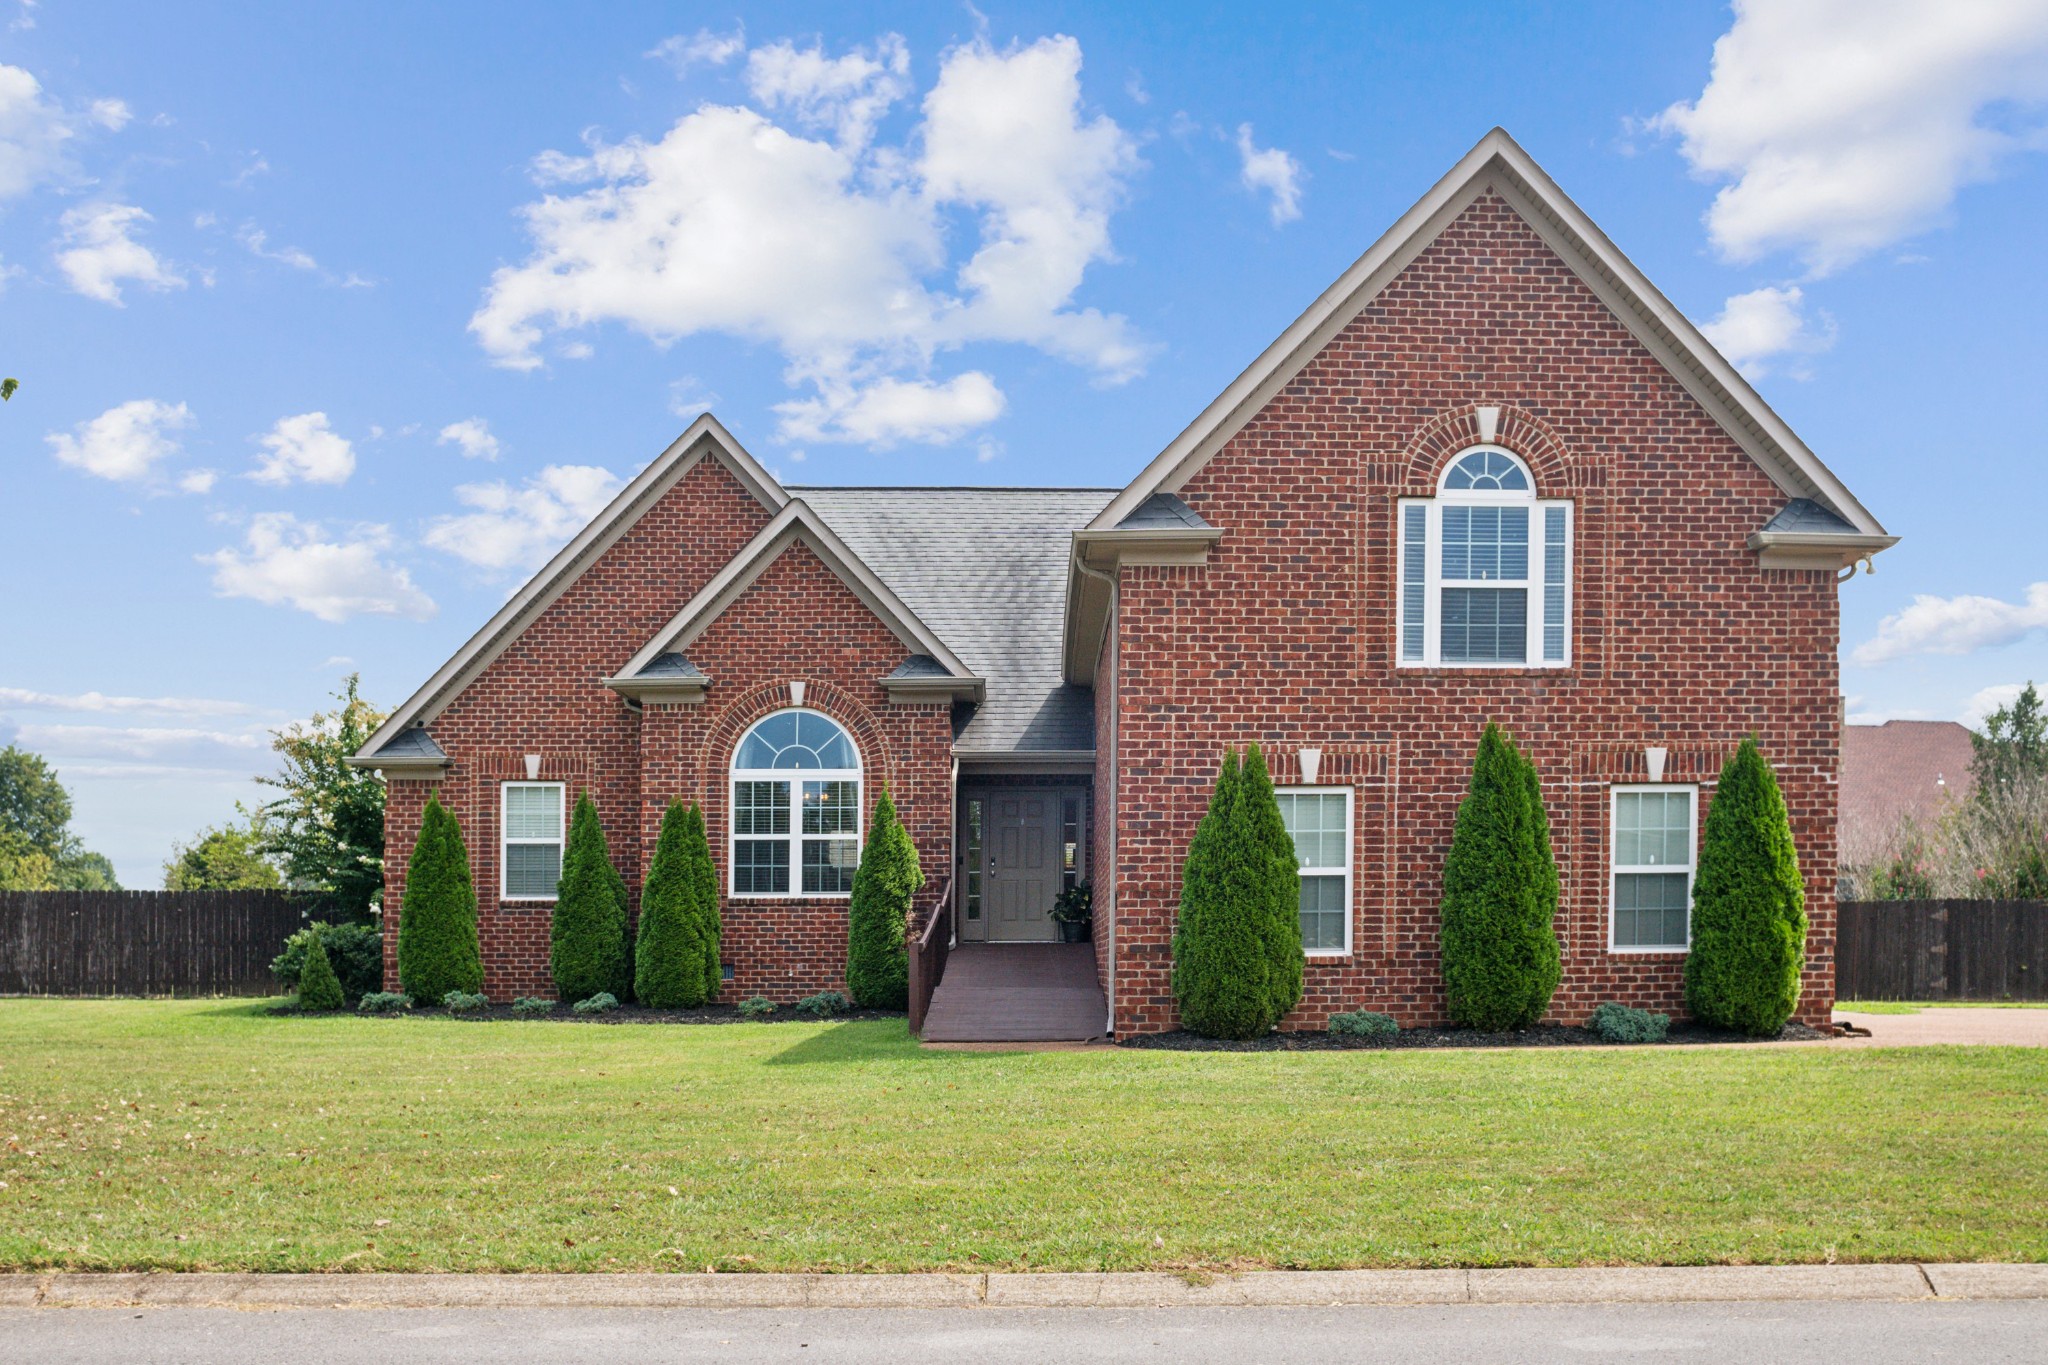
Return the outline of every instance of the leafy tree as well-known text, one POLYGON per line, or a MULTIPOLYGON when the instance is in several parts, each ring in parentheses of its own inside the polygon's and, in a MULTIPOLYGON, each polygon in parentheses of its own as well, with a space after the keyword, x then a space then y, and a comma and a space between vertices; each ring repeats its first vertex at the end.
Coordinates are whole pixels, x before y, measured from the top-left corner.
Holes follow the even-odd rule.
POLYGON ((476 992, 482 989, 483 976, 477 927, 476 897, 466 848, 457 818, 440 804, 437 793, 429 797, 409 863, 398 925, 397 963, 402 991, 420 1000, 437 1001, 450 991, 476 992))
POLYGON ((330 962, 324 946, 317 936, 311 940, 299 980, 297 1003, 300 1009, 308 1011, 332 1011, 344 1008, 345 1000, 342 986, 330 962))
POLYGON ((296 992, 312 945, 317 939, 341 984, 346 1002, 383 989, 383 939, 379 927, 355 923, 335 924, 316 920, 289 936, 280 954, 273 960, 270 969, 274 977, 289 990, 296 992))
POLYGON ((1975 799, 1981 802, 1996 802, 2024 784, 2048 774, 2048 712, 2032 681, 2010 705, 2000 707, 1985 719, 1983 733, 1972 732, 1973 758, 1972 773, 1975 783, 1975 799))
POLYGON ((641 913, 635 950, 635 993, 640 1003, 654 1008, 695 1008, 715 999, 721 984, 719 953, 720 925, 716 874, 701 808, 672 799, 666 811, 641 898, 641 913))
POLYGON ((1691 943, 1685 966, 1686 997, 1693 1014, 1706 1022, 1759 1037, 1779 1033, 1798 1005, 1807 927, 1803 887, 1785 805, 1773 771, 1752 739, 1745 739, 1724 764, 1707 814, 1693 895, 1691 943))
POLYGON ((82 891, 121 890, 113 864, 102 854, 85 850, 75 838, 67 838, 65 848, 56 861, 52 873, 52 889, 82 891))
POLYGON ((265 828, 260 852, 279 861, 291 886, 332 892, 335 906, 353 918, 366 918, 383 895, 384 787, 371 770, 352 767, 347 762, 383 721, 385 715, 358 695, 358 676, 350 673, 335 698, 341 705, 274 734, 272 746, 284 765, 281 775, 257 779, 284 794, 262 807, 265 828))
POLYGON ((19 383, 17 379, 10 377, 0 379, 0 401, 10 400, 19 387, 19 383))
POLYGON ((1441 959, 1450 1016, 1458 1024, 1493 1031, 1525 1028, 1541 1018, 1562 976, 1554 924, 1560 882, 1549 846, 1547 821, 1534 768, 1497 726, 1489 722, 1479 742, 1467 795, 1458 810, 1443 875, 1441 959))
POLYGON ((908 1002, 907 924, 913 897, 924 881, 918 854, 884 784, 874 809, 868 836, 854 877, 849 908, 846 980, 855 1003, 875 1009, 905 1009, 908 1002))
POLYGON ((70 796, 49 764, 39 755, 12 745, 0 750, 0 830, 20 835, 54 862, 61 855, 73 809, 70 796))
POLYGON ((606 839, 594 804, 587 790, 580 793, 571 819, 551 931, 551 969, 559 996, 573 1004, 605 992, 618 997, 621 981, 631 981, 631 960, 627 948, 626 903, 620 889, 622 880, 610 861, 606 839))
POLYGON ((25 836, 12 830, 0 829, 0 891, 52 890, 55 868, 54 860, 36 846, 25 836))
POLYGON ((230 823, 205 829, 189 843, 173 845, 173 856, 164 865, 164 885, 166 890, 239 889, 275 889, 283 886, 283 877, 263 853, 264 837, 259 813, 245 827, 230 823))

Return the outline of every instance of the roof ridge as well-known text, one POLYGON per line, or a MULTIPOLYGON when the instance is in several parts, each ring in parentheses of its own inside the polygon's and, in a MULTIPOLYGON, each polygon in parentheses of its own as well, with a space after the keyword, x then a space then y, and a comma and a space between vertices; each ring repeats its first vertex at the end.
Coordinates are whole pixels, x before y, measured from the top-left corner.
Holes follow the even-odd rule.
POLYGON ((886 492, 969 492, 978 493, 1001 492, 1032 493, 1101 493, 1114 494, 1121 491, 1121 485, 1097 487, 1093 486, 963 485, 884 485, 784 484, 787 491, 863 491, 886 492))

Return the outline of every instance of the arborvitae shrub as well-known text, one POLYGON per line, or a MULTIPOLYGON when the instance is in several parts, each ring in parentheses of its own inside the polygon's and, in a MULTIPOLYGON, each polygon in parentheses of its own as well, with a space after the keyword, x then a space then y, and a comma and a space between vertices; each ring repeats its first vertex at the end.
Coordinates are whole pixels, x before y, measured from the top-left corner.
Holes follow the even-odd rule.
POLYGON ((378 928, 373 925, 316 921, 290 935, 269 969, 287 989, 297 992, 309 945, 316 937, 326 951, 331 966, 340 983, 345 1004, 367 993, 381 989, 383 970, 383 940, 378 928))
POLYGON ((409 863, 398 930, 397 962, 402 992, 419 999, 438 1000, 450 991, 476 992, 482 988, 483 976, 477 927, 476 898, 464 841, 456 818, 442 806, 437 794, 430 796, 409 863))
POLYGON ((1593 1030, 1603 1041, 1618 1044, 1659 1043, 1666 1038, 1670 1021, 1669 1016, 1610 1002, 1596 1007, 1589 1022, 1593 1030))
POLYGON ((1441 958, 1449 1013, 1457 1024, 1493 1031, 1524 1028, 1541 1018, 1561 978, 1561 964, 1554 926, 1560 880, 1548 846, 1547 822, 1534 769, 1495 725, 1489 724, 1481 738, 1467 795, 1459 807, 1443 876, 1441 958))
POLYGON ((874 810, 867 839, 853 883, 849 909, 847 982, 853 1001, 871 1009, 902 1010, 908 1004, 908 967, 906 930, 912 899, 924 880, 914 844, 898 819, 888 791, 883 786, 874 810))
POLYGON ((587 791, 580 794, 570 824, 551 930, 550 964, 557 991, 564 1000, 581 1001, 601 993, 615 995, 626 974, 626 909, 594 804, 587 791))
POLYGON ((1241 762, 1234 751, 1225 754, 1207 811, 1191 840, 1184 867, 1180 914, 1174 938, 1173 985, 1183 1027, 1216 1038, 1245 1039, 1267 1034, 1299 1000, 1302 986, 1298 862, 1282 821, 1262 755, 1254 744, 1241 762))
POLYGON ((1693 895, 1691 941, 1685 972, 1687 1004, 1694 1015, 1705 1022, 1757 1036, 1775 1036, 1798 1006, 1807 927, 1803 887, 1785 805, 1773 772, 1753 741, 1746 738, 1724 765, 1706 817, 1693 895))
POLYGON ((299 982, 298 1005, 301 1010, 326 1012, 344 1009, 345 1001, 342 986, 332 967, 323 944, 316 935, 309 944, 299 982))
POLYGON ((667 809, 642 895, 639 929, 635 945, 635 994, 640 1003, 653 1008, 698 1008, 714 998, 719 987, 719 918, 716 876, 700 808, 673 800, 667 809))

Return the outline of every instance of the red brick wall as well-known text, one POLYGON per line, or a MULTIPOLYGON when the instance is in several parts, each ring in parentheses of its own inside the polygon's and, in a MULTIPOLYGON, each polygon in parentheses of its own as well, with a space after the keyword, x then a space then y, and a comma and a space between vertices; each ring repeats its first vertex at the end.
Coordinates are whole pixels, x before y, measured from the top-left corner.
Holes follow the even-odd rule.
POLYGON ((1261 741, 1281 782, 1299 781, 1296 748, 1323 748, 1322 782, 1356 788, 1352 956, 1309 961, 1305 999, 1284 1027, 1320 1027, 1335 1009, 1379 1008, 1410 1026, 1443 1021, 1437 908, 1442 862, 1478 735, 1488 719, 1509 729, 1540 770, 1564 885, 1558 924, 1565 970, 1551 1017, 1578 1022, 1604 999, 1682 1013, 1682 956, 1607 953, 1608 783, 1644 780, 1642 747, 1668 747, 1667 781, 1712 782, 1723 756, 1752 731, 1777 769, 1791 811, 1812 920, 1801 1020, 1822 1022, 1832 1005, 1838 606, 1831 572, 1763 571, 1743 543, 1787 498, 1513 211, 1489 194, 1472 205, 1180 492, 1224 537, 1205 567, 1129 567, 1120 574, 1114 722, 1119 809, 1115 824, 1116 1026, 1129 1033, 1173 1027, 1168 956, 1183 857, 1223 747, 1261 741), (1478 438, 1477 404, 1503 408, 1498 441, 1530 461, 1542 496, 1575 501, 1572 667, 1561 670, 1395 670, 1396 499, 1432 495, 1443 462, 1478 438))
MULTIPOLYGON (((704 774, 723 771, 743 724, 786 703, 789 679, 811 681, 809 704, 842 720, 854 733, 870 772, 887 772, 929 870, 951 857, 950 724, 948 706, 890 706, 876 681, 908 653, 807 549, 787 552, 691 649, 691 657, 715 679, 710 701, 699 707, 650 707, 643 716, 602 685, 768 522, 770 515, 719 462, 707 457, 689 471, 433 720, 428 729, 452 760, 441 782, 393 781, 387 799, 386 985, 397 989, 395 943, 406 867, 428 791, 436 788, 462 825, 476 884, 487 993, 495 999, 554 993, 547 957, 552 908, 548 903, 501 904, 497 895, 500 784, 526 778, 524 755, 541 754, 540 777, 593 793, 613 856, 635 897, 669 796, 706 798, 716 862, 725 876, 724 787, 704 774)), ((727 959, 741 968, 727 994, 807 992, 843 984, 845 901, 747 903, 727 912, 727 959)))

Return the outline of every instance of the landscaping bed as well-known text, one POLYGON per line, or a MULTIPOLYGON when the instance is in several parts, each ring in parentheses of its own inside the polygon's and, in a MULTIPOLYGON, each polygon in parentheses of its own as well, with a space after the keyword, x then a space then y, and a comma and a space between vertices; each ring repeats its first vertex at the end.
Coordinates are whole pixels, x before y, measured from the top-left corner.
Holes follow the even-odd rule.
MULTIPOLYGON (((792 1005, 779 1005, 775 1013, 764 1018, 747 1018, 734 1006, 718 1005, 689 1009, 655 1009, 627 1003, 596 1013, 576 1013, 566 1001, 544 1015, 520 1014, 510 1004, 496 1003, 479 1009, 458 1012, 435 1006, 361 1015, 366 1018, 538 1023, 723 1025, 749 1023, 806 1023, 893 1020, 905 1020, 903 1013, 854 1007, 822 1017, 798 1013, 792 1005)), ((282 1016, 306 1018, 335 1017, 331 1015, 304 1014, 286 1007, 275 1011, 282 1016)))
MULTIPOLYGON (((1139 1035, 1119 1040, 1120 1047, 1180 1051, 1275 1052, 1291 1051, 1599 1047, 1616 1046, 1584 1026, 1540 1025, 1523 1030, 1496 1032, 1446 1026, 1405 1029, 1392 1036, 1366 1037, 1321 1031, 1277 1032, 1252 1040, 1225 1040, 1206 1038, 1184 1031, 1139 1035)), ((1673 1023, 1661 1042, 1632 1044, 1645 1047, 1790 1041, 1822 1041, 1834 1035, 1790 1022, 1773 1038, 1760 1038, 1692 1023, 1673 1023)))

